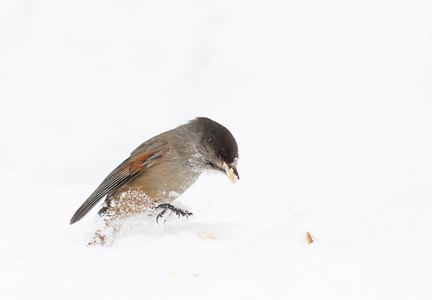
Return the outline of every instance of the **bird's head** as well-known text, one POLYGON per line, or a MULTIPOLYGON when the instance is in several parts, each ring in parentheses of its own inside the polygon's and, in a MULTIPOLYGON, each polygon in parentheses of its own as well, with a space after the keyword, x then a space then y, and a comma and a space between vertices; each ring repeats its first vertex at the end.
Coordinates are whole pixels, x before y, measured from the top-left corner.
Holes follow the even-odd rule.
POLYGON ((238 154, 238 148, 236 140, 228 129, 218 123, 206 118, 197 118, 196 121, 198 125, 202 128, 202 132, 201 143, 205 150, 205 153, 202 158, 206 168, 220 171, 226 174, 233 184, 239 180, 239 175, 237 170, 238 154))

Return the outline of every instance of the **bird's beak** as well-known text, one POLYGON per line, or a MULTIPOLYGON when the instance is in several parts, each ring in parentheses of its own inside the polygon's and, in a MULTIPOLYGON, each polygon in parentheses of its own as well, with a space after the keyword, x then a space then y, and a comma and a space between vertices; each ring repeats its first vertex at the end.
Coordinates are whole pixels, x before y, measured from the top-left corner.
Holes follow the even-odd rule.
POLYGON ((223 167, 227 176, 233 184, 237 182, 239 179, 239 175, 237 170, 235 167, 231 166, 225 162, 223 162, 223 167))

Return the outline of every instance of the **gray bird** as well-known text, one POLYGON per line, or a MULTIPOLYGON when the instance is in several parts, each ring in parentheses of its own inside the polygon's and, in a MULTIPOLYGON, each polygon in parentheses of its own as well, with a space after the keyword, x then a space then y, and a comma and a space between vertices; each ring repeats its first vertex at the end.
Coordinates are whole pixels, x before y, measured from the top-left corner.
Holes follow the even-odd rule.
POLYGON ((235 139, 228 129, 213 120, 206 118, 196 118, 188 123, 160 134, 143 143, 132 152, 130 156, 107 176, 99 186, 78 209, 70 220, 70 225, 80 220, 106 195, 104 206, 98 213, 103 216, 107 215, 112 219, 120 219, 152 209, 158 208, 163 210, 158 215, 156 220, 170 210, 180 216, 188 216, 192 213, 174 207, 171 203, 191 186, 205 170, 215 170, 226 174, 233 184, 240 178, 237 171, 238 153, 238 147, 235 139))

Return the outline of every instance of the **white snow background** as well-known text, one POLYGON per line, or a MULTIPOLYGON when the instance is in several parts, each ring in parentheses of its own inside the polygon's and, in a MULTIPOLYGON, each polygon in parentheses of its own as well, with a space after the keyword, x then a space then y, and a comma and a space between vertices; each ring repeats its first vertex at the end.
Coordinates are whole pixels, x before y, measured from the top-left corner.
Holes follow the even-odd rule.
POLYGON ((432 0, 298 1, 198 1, 194 0, 172 1, 107 0, 103 1, 5 0, 0 2, 0 299, 432 299, 432 0), (197 116, 208 116, 229 128, 239 143, 239 182, 233 186, 222 174, 205 174, 176 203, 194 213, 190 220, 169 218, 164 226, 148 220, 131 224, 111 247, 86 247, 94 228, 97 209, 72 226, 68 224, 73 213, 108 174, 142 142, 159 133, 177 126, 197 116), (305 232, 309 231, 315 241, 308 245, 305 232))

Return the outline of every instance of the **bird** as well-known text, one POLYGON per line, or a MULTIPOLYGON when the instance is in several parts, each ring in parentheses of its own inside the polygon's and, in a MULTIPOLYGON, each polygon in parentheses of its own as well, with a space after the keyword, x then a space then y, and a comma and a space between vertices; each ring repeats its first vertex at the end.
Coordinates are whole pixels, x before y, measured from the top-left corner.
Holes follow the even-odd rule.
MULTIPOLYGON (((175 200, 194 184, 201 174, 206 171, 213 170, 226 175, 233 184, 240 179, 237 167, 239 156, 237 143, 234 137, 226 127, 206 117, 197 117, 187 123, 153 137, 143 143, 133 150, 129 157, 110 173, 77 210, 70 220, 70 224, 74 224, 83 218, 102 198, 106 196, 102 209, 97 213, 105 218, 106 226, 113 226, 115 234, 119 232, 122 223, 127 217, 158 209, 163 210, 157 215, 156 222, 169 210, 179 216, 189 217, 193 213, 178 208, 171 204, 175 200)), ((100 243, 104 243, 105 238, 100 232, 96 234, 100 243)))

